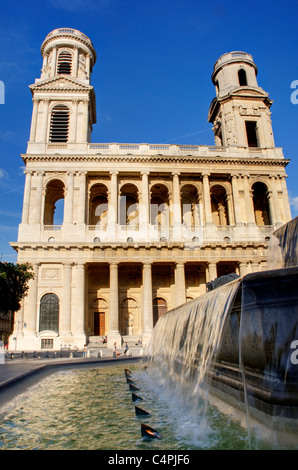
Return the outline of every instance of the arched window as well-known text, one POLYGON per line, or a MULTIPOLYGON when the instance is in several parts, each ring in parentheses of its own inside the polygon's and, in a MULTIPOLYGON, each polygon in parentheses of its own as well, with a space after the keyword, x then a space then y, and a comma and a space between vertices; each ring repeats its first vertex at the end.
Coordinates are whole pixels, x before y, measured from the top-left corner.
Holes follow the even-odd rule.
POLYGON ((252 185, 253 195, 253 202, 255 219, 256 225, 262 226, 265 225, 270 225, 271 223, 269 205, 268 196, 268 192, 267 188, 264 183, 257 182, 252 185))
POLYGON ((89 225, 96 226, 96 225, 101 228, 106 228, 108 223, 108 191, 107 187, 103 184, 94 184, 91 188, 90 192, 89 207, 89 225))
POLYGON ((211 197, 211 204, 212 216, 213 224, 219 226, 229 225, 228 210, 227 201, 227 197, 225 188, 219 185, 214 185, 211 189, 210 195, 211 197))
POLYGON ((168 189, 165 185, 161 184, 155 184, 151 190, 151 202, 150 207, 151 211, 150 218, 151 224, 156 226, 158 228, 162 228, 170 225, 168 206, 169 208, 169 194, 168 189))
POLYGON ((69 124, 69 110, 67 106, 63 105, 58 105, 53 108, 51 116, 50 129, 49 142, 68 142, 69 124))
POLYGON ((188 184, 182 187, 181 194, 181 206, 182 221, 184 225, 188 228, 190 228, 194 226, 198 226, 200 221, 199 218, 199 214, 198 193, 197 188, 192 185, 188 184))
POLYGON ((121 330, 123 335, 133 335, 136 329, 137 318, 138 312, 138 306, 136 300, 132 298, 125 298, 121 303, 121 330))
POLYGON ((240 87, 241 86, 247 86, 247 78, 246 71, 244 69, 240 69, 238 72, 238 78, 240 87))
POLYGON ((46 187, 44 207, 44 225, 62 225, 63 221, 64 213, 64 195, 65 189, 64 184, 61 180, 56 179, 49 181, 46 187))
POLYGON ((137 187, 133 184, 129 184, 122 185, 120 196, 120 224, 129 226, 132 228, 137 228, 139 223, 139 214, 138 195, 138 191, 137 187))
POLYGON ((41 298, 40 305, 40 312, 39 329, 40 333, 42 331, 49 330, 58 333, 59 329, 59 300, 56 294, 50 293, 45 295, 41 298))
POLYGON ((58 58, 57 73, 59 74, 63 74, 70 75, 71 73, 72 60, 72 56, 70 52, 64 51, 59 54, 58 58))

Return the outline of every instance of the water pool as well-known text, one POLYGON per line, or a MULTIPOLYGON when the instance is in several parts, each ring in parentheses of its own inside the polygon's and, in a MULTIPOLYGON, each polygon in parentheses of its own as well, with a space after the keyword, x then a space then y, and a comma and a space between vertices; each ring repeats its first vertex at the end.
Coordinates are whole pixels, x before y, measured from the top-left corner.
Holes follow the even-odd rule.
POLYGON ((0 410, 0 449, 53 450, 186 450, 213 449, 249 449, 247 432, 240 424, 220 412, 214 407, 209 406, 206 420, 190 406, 188 400, 179 399, 157 380, 153 380, 152 375, 143 362, 129 366, 136 386, 140 389, 136 393, 144 399, 136 404, 149 412, 151 416, 143 418, 137 417, 135 413, 135 404, 132 400, 132 394, 127 383, 123 365, 108 366, 101 368, 73 370, 62 370, 51 374, 17 396, 8 404, 2 406, 0 410), (141 423, 146 423, 158 430, 161 435, 161 440, 148 440, 141 437, 141 423))

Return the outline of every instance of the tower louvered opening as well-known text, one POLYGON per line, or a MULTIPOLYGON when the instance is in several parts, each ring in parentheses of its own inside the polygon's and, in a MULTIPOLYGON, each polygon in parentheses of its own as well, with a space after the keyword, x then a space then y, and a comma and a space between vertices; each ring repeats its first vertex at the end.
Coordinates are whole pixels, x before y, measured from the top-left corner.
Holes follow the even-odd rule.
POLYGON ((50 129, 50 134, 49 138, 50 142, 68 142, 69 122, 69 109, 63 105, 59 105, 54 108, 52 112, 51 118, 50 129))
POLYGON ((58 74, 65 74, 69 75, 71 74, 72 58, 71 54, 72 53, 64 51, 66 52, 61 52, 58 57, 58 65, 57 70, 58 74))

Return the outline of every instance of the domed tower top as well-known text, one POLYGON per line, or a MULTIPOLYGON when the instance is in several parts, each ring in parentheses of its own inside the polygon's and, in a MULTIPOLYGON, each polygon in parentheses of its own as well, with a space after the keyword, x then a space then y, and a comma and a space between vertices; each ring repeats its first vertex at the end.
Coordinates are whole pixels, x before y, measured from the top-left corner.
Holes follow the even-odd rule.
POLYGON ((258 87, 256 76, 258 71, 251 55, 247 53, 239 51, 236 51, 224 54, 216 61, 213 70, 212 77, 212 81, 216 88, 216 94, 221 96, 240 86, 258 87))
POLYGON ((267 93, 258 85, 257 78, 257 67, 251 55, 245 52, 237 51, 224 54, 216 61, 213 70, 212 77, 212 81, 216 89, 216 96, 212 101, 209 110, 208 121, 213 123, 213 128, 216 146, 221 146, 225 147, 232 146, 247 147, 270 148, 274 148, 274 142, 270 115, 271 117, 270 109, 272 102, 269 98, 267 93))
POLYGON ((41 80, 60 75, 67 75, 82 80, 86 83, 90 83, 92 68, 96 61, 96 52, 90 39, 84 34, 78 30, 69 28, 58 28, 50 32, 46 37, 41 46, 41 54, 43 58, 43 66, 41 76, 41 80))

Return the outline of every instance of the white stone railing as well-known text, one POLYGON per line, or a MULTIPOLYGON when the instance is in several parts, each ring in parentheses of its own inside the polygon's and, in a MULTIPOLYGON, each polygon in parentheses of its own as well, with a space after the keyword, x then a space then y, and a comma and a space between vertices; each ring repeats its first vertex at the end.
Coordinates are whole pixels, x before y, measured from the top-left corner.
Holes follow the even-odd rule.
POLYGON ((42 143, 28 142, 27 154, 62 155, 80 155, 81 158, 86 159, 90 156, 96 155, 107 156, 132 156, 137 155, 142 157, 151 156, 159 157, 176 156, 182 156, 186 158, 192 156, 204 158, 204 157, 215 158, 222 157, 223 159, 230 158, 261 158, 284 159, 282 148, 265 148, 229 147, 222 147, 199 145, 153 144, 123 143, 42 143))

